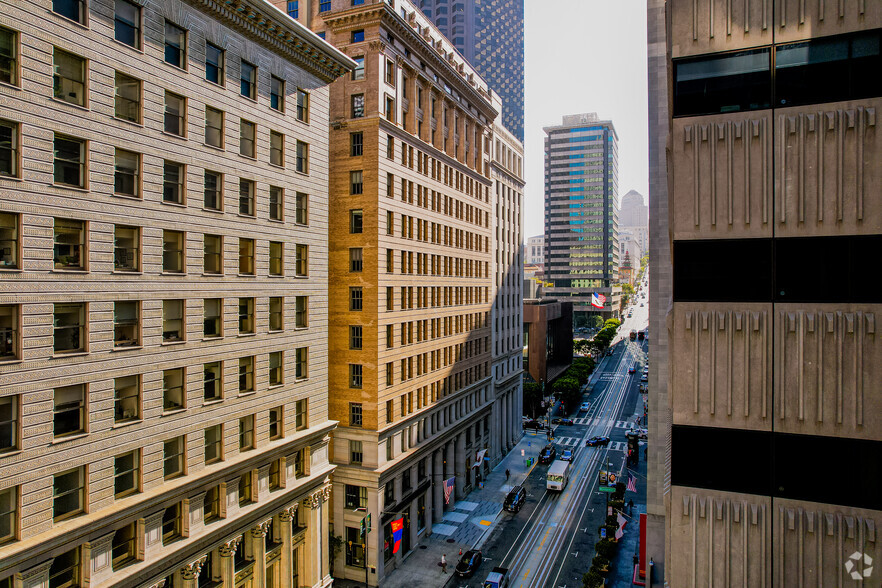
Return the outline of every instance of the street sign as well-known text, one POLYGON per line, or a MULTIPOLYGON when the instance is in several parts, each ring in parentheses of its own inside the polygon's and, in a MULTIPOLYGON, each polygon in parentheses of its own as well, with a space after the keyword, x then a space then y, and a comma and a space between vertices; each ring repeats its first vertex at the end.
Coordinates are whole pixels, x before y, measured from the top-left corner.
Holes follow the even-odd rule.
POLYGON ((606 528, 604 527, 603 526, 600 530, 600 534, 601 538, 606 538, 606 528))
POLYGON ((597 489, 601 492, 613 493, 616 489, 613 487, 605 486, 601 486, 597 489))
POLYGON ((371 532, 371 514, 369 513, 366 518, 367 522, 366 523, 366 530, 368 533, 371 532))

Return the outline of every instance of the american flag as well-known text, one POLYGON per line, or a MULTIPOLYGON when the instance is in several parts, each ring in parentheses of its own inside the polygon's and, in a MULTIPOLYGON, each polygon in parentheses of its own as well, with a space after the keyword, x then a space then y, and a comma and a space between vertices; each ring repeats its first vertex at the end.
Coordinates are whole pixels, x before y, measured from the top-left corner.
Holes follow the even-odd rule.
POLYGON ((636 485, 636 478, 629 470, 628 475, 628 479, 626 487, 626 491, 637 492, 636 485))
POLYGON ((445 504, 449 504, 451 494, 453 493, 455 486, 455 476, 443 481, 444 489, 444 496, 445 504))
POLYGON ((592 300, 591 305, 598 308, 603 308, 607 299, 604 295, 596 293, 592 293, 592 300))

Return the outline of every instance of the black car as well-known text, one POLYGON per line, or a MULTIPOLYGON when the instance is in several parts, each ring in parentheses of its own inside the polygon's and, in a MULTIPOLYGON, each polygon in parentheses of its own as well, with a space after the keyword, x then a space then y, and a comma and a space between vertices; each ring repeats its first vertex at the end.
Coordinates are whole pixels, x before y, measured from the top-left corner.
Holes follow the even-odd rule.
POLYGON ((545 427, 540 421, 534 420, 528 420, 523 422, 523 429, 540 429, 545 427))
POLYGON ((515 513, 519 512, 525 501, 526 497, 525 489, 521 486, 515 486, 510 491, 506 497, 503 504, 503 509, 507 511, 515 513))
POLYGON ((555 460, 556 454, 556 449, 553 444, 549 444, 540 452, 539 459, 539 463, 550 463, 555 460))
POLYGON ((551 420, 552 424, 567 425, 572 425, 575 423, 570 419, 568 418, 556 417, 551 420))
POLYGON ((481 564, 482 560, 482 555, 480 550, 469 550, 463 554, 455 569, 457 575, 464 578, 471 577, 481 564))
POLYGON ((586 446, 607 446, 610 442, 610 438, 605 436, 596 436, 589 438, 586 442, 586 446))

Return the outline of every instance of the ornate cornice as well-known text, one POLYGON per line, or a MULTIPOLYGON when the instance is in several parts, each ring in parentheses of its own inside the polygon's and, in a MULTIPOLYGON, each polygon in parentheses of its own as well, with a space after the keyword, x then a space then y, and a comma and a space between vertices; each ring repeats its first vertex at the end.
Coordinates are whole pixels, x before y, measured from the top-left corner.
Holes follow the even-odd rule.
POLYGON ((272 522, 272 519, 268 519, 260 523, 254 527, 250 531, 251 535, 256 539, 261 539, 265 537, 269 530, 269 528, 272 522))
POLYGON ((331 485, 326 485, 311 494, 303 500, 303 505, 311 509, 317 509, 326 501, 330 498, 331 490, 331 485))
POLYGON ((194 561, 182 567, 180 571, 181 575, 184 580, 195 580, 199 575, 209 556, 206 554, 194 561))
POLYGON ((302 26, 285 14, 269 5, 254 3, 249 0, 185 0, 189 3, 240 30, 249 33, 251 37, 299 66, 329 83, 353 69, 354 65, 336 51, 324 46, 321 40, 312 38, 312 32, 297 30, 302 26))
POLYGON ((285 509, 278 515, 281 521, 291 521, 295 519, 299 504, 295 504, 285 509))
POLYGON ((221 557, 230 557, 234 555, 241 540, 242 536, 240 535, 229 540, 219 546, 218 550, 221 557))

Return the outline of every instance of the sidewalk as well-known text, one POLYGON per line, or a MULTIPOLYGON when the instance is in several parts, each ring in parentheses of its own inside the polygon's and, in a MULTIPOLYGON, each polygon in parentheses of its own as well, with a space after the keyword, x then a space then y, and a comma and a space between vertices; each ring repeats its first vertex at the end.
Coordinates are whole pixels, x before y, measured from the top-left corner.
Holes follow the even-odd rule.
MULTIPOLYGON (((383 588, 442 588, 455 578, 453 571, 459 558, 459 550, 465 551, 481 546, 495 527, 501 513, 503 500, 512 487, 524 481, 534 466, 539 453, 547 443, 545 432, 525 432, 523 438, 501 461, 490 473, 484 481, 484 489, 476 488, 465 497, 455 503, 454 508, 445 512, 443 523, 433 523, 431 535, 423 538, 405 558, 401 565, 382 581, 383 588), (446 554, 448 565, 447 573, 443 575, 439 564, 442 554, 446 554), (510 470, 512 478, 506 483, 505 470, 510 470), (533 466, 528 468, 526 462, 529 457, 533 458, 533 466)), ((335 580, 334 585, 339 588, 353 588, 364 584, 345 580, 335 580)))

